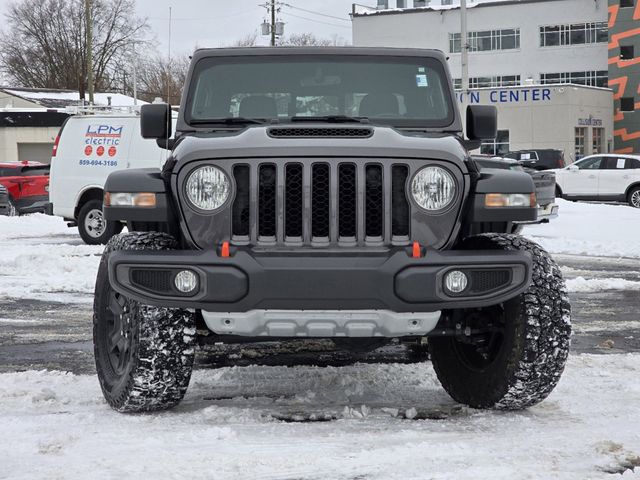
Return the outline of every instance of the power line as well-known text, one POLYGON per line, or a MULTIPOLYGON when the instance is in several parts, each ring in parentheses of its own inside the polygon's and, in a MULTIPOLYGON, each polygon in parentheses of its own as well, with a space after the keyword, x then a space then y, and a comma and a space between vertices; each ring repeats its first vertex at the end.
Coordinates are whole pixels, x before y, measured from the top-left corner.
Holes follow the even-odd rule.
POLYGON ((285 3, 283 3, 283 5, 293 9, 302 11, 308 13, 317 15, 325 17, 339 20, 343 21, 350 22, 351 20, 341 17, 331 15, 322 13, 320 12, 309 10, 295 6, 285 3))
POLYGON ((327 25, 334 26, 342 28, 351 29, 351 27, 349 26, 332 23, 301 16, 296 15, 288 12, 283 12, 284 15, 286 15, 300 19, 307 20, 313 22, 327 25))

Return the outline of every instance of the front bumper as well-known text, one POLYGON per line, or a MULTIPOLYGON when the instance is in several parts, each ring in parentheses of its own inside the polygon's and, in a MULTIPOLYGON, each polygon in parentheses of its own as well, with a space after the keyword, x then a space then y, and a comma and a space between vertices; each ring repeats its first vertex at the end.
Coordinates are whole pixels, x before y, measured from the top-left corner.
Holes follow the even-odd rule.
POLYGON ((208 312, 248 312, 254 310, 385 310, 393 312, 434 312, 444 309, 488 306, 503 302, 523 292, 530 284, 532 259, 529 253, 517 251, 442 251, 429 250, 420 258, 412 258, 410 249, 401 248, 368 250, 318 249, 279 251, 262 251, 233 248, 230 257, 220 257, 216 251, 118 251, 111 254, 108 261, 110 282, 114 289, 125 296, 150 305, 199 309, 208 312), (469 275, 469 286, 460 295, 449 294, 444 287, 444 277, 450 270, 461 270, 469 275), (178 272, 186 269, 196 272, 200 284, 191 296, 182 294, 175 288, 173 280, 178 272))

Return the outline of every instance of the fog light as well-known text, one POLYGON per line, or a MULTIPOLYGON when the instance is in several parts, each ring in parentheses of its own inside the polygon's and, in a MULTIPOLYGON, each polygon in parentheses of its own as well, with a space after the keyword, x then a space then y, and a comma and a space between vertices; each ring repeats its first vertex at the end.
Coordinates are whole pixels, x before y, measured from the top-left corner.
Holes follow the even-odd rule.
POLYGON ((174 283, 176 287, 180 292, 187 293, 193 292, 197 288, 198 284, 198 279, 197 275, 193 272, 189 270, 183 270, 178 273, 174 279, 174 283))
POLYGON ((445 278, 445 286, 448 291, 452 293, 459 293, 463 292, 466 288, 468 284, 468 278, 466 274, 460 271, 455 270, 448 273, 445 278))

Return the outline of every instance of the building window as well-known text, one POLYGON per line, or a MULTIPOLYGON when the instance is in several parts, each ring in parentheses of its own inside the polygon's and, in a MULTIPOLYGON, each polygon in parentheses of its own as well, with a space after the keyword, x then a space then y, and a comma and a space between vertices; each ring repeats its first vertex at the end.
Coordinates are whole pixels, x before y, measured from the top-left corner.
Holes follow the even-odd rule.
POLYGON ((540 73, 540 80, 542 84, 547 84, 570 83, 589 86, 602 87, 607 87, 608 83, 608 73, 607 69, 602 71, 565 72, 553 73, 540 73))
POLYGON ((620 6, 621 8, 634 7, 634 0, 620 0, 620 6))
POLYGON ((604 153, 604 128, 594 127, 592 130, 592 154, 599 154, 604 153))
POLYGON ((621 105, 621 106, 620 110, 624 112, 633 112, 635 109, 635 101, 634 97, 624 97, 620 99, 621 105))
POLYGON ((635 58, 634 52, 634 48, 633 44, 628 46, 620 46, 620 59, 623 60, 631 60, 635 58))
POLYGON ((608 42, 608 27, 607 22, 592 22, 587 23, 560 25, 540 26, 540 46, 545 47, 604 43, 608 42))
MULTIPOLYGON (((519 86, 521 82, 521 78, 520 75, 505 75, 503 76, 481 77, 473 77, 469 78, 469 88, 493 88, 498 87, 519 86)), ((454 89, 462 89, 462 81, 459 77, 453 80, 454 89)))
POLYGON ((481 144, 480 151, 481 154, 496 156, 500 156, 505 154, 510 151, 509 142, 509 130, 498 130, 496 139, 490 142, 484 142, 481 144))
MULTIPOLYGON (((520 28, 506 29, 468 32, 468 47, 470 52, 505 50, 517 49, 520 48, 520 28)), ((460 53, 462 48, 461 41, 461 33, 449 33, 450 53, 460 53)))
POLYGON ((575 127, 575 159, 577 160, 585 156, 586 152, 586 143, 587 127, 575 127))

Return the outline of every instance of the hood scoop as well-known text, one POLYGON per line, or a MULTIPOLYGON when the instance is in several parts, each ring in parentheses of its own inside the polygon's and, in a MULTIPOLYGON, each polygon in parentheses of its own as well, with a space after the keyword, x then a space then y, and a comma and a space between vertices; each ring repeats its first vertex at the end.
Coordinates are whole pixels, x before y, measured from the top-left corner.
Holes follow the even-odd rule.
POLYGON ((367 138, 373 136, 373 128, 359 127, 272 127, 267 130, 268 136, 276 138, 367 138))

